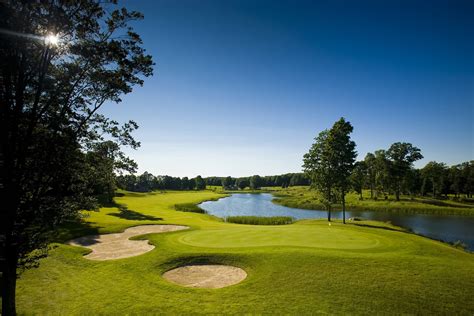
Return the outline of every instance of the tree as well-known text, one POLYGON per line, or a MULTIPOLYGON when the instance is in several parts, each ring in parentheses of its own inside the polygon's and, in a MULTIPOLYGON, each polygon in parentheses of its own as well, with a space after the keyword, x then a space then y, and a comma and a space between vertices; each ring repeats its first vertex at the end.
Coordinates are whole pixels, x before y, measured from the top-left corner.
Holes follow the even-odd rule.
POLYGON ((260 189, 262 185, 262 178, 258 175, 254 175, 250 178, 250 182, 249 185, 252 190, 260 189))
POLYGON ((312 185, 320 191, 321 195, 321 201, 328 211, 328 221, 331 221, 331 210, 333 201, 338 193, 342 201, 343 215, 343 221, 345 224, 345 196, 350 185, 350 175, 352 171, 356 155, 355 144, 349 137, 353 130, 352 125, 343 118, 335 122, 331 129, 322 131, 315 140, 308 153, 304 155, 303 162, 303 169, 305 173, 311 180, 312 185))
POLYGON ((155 181, 155 177, 150 173, 146 171, 144 173, 137 177, 136 188, 137 192, 149 192, 153 190, 155 181))
POLYGON ((386 194, 390 185, 390 181, 389 174, 391 166, 391 161, 387 157, 387 152, 384 150, 378 150, 374 152, 375 161, 374 159, 375 175, 375 199, 378 199, 379 193, 382 192, 387 198, 386 194))
POLYGON ((315 138, 315 142, 311 147, 308 153, 305 154, 303 160, 303 172, 310 178, 312 187, 318 190, 321 194, 319 199, 326 209, 328 216, 328 221, 331 221, 331 212, 333 200, 333 192, 334 180, 332 177, 332 167, 329 160, 327 146, 328 130, 324 130, 315 138))
POLYGON ((468 198, 472 198, 474 191, 474 160, 472 160, 468 162, 465 162, 461 164, 462 176, 464 180, 463 190, 466 195, 468 198))
POLYGON ((412 167, 414 162, 423 158, 423 157, 419 148, 413 146, 412 144, 408 143, 397 142, 391 145, 387 152, 387 156, 391 161, 390 175, 392 180, 397 201, 401 200, 400 199, 401 186, 404 178, 408 174, 412 167))
POLYGON ((371 153, 367 153, 367 154, 364 160, 367 170, 367 178, 370 190, 370 196, 372 200, 374 197, 374 192, 376 185, 376 160, 375 155, 371 153))
POLYGON ((437 197, 442 191, 446 175, 446 166, 444 163, 440 163, 433 161, 431 161, 421 170, 421 174, 425 182, 430 181, 431 184, 432 194, 433 197, 437 197))
POLYGON ((355 163, 354 168, 351 174, 351 181, 353 189, 359 194, 360 200, 364 199, 362 194, 364 186, 366 182, 367 176, 367 167, 365 161, 360 161, 355 163))
POLYGON ((248 185, 249 187, 249 181, 245 178, 239 178, 238 180, 237 178, 236 184, 239 188, 240 190, 244 190, 248 185))
POLYGON ((206 188, 206 184, 202 177, 199 175, 194 179, 195 181, 195 188, 198 190, 204 190, 206 188))
POLYGON ((130 21, 142 19, 142 14, 121 8, 114 9, 115 3, 106 4, 96 1, 18 1, 8 0, 0 3, 0 28, 7 31, 0 34, 0 198, 3 204, 1 215, 1 230, 2 254, 5 263, 2 278, 2 314, 15 315, 15 294, 17 271, 37 264, 37 259, 45 254, 52 231, 65 220, 77 217, 81 209, 91 209, 94 205, 93 193, 87 185, 87 162, 85 154, 90 143, 104 142, 104 135, 110 135, 118 144, 135 148, 139 146, 129 133, 137 127, 135 123, 130 122, 122 126, 97 112, 106 102, 120 102, 122 95, 131 92, 134 85, 143 84, 143 77, 152 75, 152 61, 141 46, 141 38, 128 25, 130 21))
POLYGON ((231 177, 229 176, 227 177, 222 179, 222 187, 225 189, 231 187, 233 185, 233 181, 231 177))
POLYGON ((350 139, 350 135, 353 130, 353 126, 343 118, 342 118, 336 122, 330 130, 326 140, 327 142, 326 150, 328 151, 329 162, 332 168, 330 168, 334 183, 334 187, 338 190, 342 204, 343 216, 343 223, 345 223, 345 213, 346 209, 345 204, 345 196, 350 186, 350 176, 354 166, 354 162, 357 155, 355 148, 355 142, 350 139))
POLYGON ((120 149, 120 145, 113 141, 109 140, 102 142, 91 144, 89 150, 86 155, 86 159, 89 169, 87 175, 90 183, 89 185, 93 190, 93 195, 100 195, 106 198, 107 202, 111 203, 115 194, 116 187, 116 172, 122 173, 124 171, 131 173, 135 172, 137 167, 136 163, 128 158, 120 149))

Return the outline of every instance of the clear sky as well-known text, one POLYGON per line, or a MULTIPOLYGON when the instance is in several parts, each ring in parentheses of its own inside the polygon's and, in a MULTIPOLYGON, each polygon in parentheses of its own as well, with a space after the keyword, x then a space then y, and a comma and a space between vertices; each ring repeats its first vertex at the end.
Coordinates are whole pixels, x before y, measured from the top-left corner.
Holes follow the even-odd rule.
POLYGON ((156 62, 154 77, 146 79, 144 87, 138 87, 118 105, 108 104, 102 112, 120 121, 134 119, 141 127, 134 135, 143 145, 138 151, 126 151, 139 163, 139 172, 145 171, 176 176, 226 176, 267 175, 301 171, 302 157, 320 131, 329 127, 342 116, 354 125, 353 137, 361 160, 367 152, 387 148, 396 141, 410 142, 421 149, 425 159, 417 163, 418 168, 432 160, 453 164, 474 159, 474 0, 344 1, 333 0, 323 1, 194 1, 123 1, 128 8, 143 12, 146 19, 133 25, 142 36, 145 46, 156 62))

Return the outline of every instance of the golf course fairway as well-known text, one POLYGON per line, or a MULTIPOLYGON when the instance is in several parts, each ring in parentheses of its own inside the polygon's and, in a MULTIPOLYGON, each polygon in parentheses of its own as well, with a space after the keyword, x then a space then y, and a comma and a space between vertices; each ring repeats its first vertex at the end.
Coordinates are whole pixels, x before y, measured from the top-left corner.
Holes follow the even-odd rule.
POLYGON ((209 190, 185 192, 170 191, 145 194, 122 192, 115 200, 116 204, 90 213, 83 224, 65 228, 58 243, 53 244, 48 257, 42 260, 39 267, 22 273, 18 282, 18 314, 58 315, 91 314, 167 314, 208 313, 345 314, 457 314, 472 315, 474 311, 474 255, 442 243, 405 232, 388 224, 372 222, 343 223, 334 221, 330 226, 325 220, 303 220, 290 225, 261 226, 230 224, 209 215, 176 211, 173 206, 178 203, 195 203, 223 196, 209 190), (136 236, 131 239, 147 239, 156 248, 143 254, 123 259, 99 261, 84 258, 90 249, 64 244, 69 240, 80 236, 121 232, 129 227, 149 224, 169 224, 189 226, 186 230, 136 236), (248 276, 240 283, 219 289, 189 288, 172 283, 162 277, 163 273, 182 265, 227 265, 243 269, 248 276))

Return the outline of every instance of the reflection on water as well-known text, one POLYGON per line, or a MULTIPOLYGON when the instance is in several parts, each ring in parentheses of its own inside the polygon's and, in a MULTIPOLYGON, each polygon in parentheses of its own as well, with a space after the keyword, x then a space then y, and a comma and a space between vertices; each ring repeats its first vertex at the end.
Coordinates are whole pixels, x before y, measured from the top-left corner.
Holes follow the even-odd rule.
MULTIPOLYGON (((415 233, 442 240, 452 242, 459 240, 467 244, 470 250, 474 250, 474 217, 446 215, 408 214, 403 214, 384 212, 362 211, 346 211, 346 218, 355 217, 386 222, 389 221, 395 225, 411 229, 415 233)), ((217 201, 208 201, 198 205, 210 214, 223 218, 229 216, 290 216, 297 219, 320 218, 327 218, 327 211, 291 208, 275 204, 270 201, 274 198, 271 194, 264 193, 260 194, 234 194, 229 197, 223 198, 217 201)), ((332 211, 332 218, 342 218, 342 212, 338 211, 332 211)))

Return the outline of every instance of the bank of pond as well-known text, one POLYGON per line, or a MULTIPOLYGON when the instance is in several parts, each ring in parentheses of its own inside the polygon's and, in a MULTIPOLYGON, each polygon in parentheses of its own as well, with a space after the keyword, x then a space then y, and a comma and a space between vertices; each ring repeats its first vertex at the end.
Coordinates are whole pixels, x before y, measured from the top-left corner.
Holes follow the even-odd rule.
MULTIPOLYGON (((466 248, 472 251, 474 250, 474 216, 443 215, 423 214, 412 214, 392 212, 376 211, 346 211, 346 218, 370 220, 385 222, 389 222, 394 225, 402 227, 417 234, 451 243, 465 244, 466 248)), ((233 221, 232 218, 241 218, 240 223, 248 223, 247 217, 289 217, 297 220, 302 219, 322 219, 327 218, 327 212, 323 210, 312 210, 288 207, 271 202, 275 198, 271 193, 251 194, 240 193, 227 196, 215 201, 207 201, 199 204, 198 207, 207 213, 230 221, 239 223, 239 221, 233 221)), ((331 217, 335 219, 342 219, 342 211, 331 211, 331 217)), ((264 220, 261 222, 270 222, 264 220)))

